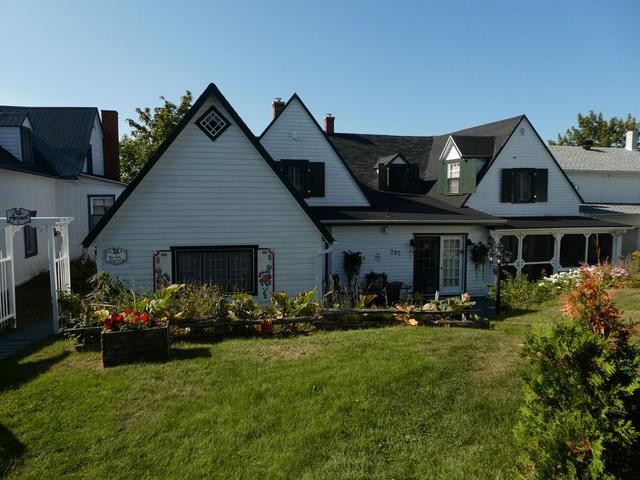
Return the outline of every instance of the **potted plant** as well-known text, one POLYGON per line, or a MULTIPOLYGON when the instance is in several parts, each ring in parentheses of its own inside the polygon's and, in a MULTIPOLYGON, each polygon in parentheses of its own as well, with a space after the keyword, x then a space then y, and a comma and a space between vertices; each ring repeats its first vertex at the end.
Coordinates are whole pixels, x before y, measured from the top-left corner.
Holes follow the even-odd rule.
POLYGON ((100 310, 94 313, 102 318, 103 324, 101 339, 103 366, 108 367, 142 361, 167 361, 169 354, 169 343, 168 326, 165 321, 154 320, 148 308, 135 308, 113 313, 106 310, 100 310))
POLYGON ((349 284, 351 285, 355 278, 359 277, 360 270, 362 265, 363 259, 361 252, 348 250, 343 252, 344 258, 344 269, 347 275, 349 284))

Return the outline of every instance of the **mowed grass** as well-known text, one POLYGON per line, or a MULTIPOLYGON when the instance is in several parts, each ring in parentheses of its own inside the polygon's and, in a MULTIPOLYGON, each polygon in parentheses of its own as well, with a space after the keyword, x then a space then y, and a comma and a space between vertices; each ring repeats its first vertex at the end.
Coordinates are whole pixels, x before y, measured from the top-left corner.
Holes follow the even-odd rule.
MULTIPOLYGON (((48 340, 21 357, 0 362, 0 458, 8 478, 147 478, 308 479, 513 478, 516 452, 512 432, 522 398, 522 361, 518 353, 525 335, 533 326, 555 321, 558 306, 551 302, 534 311, 497 322, 494 330, 473 330, 403 327, 314 334, 284 339, 234 339, 213 344, 174 344, 174 360, 165 364, 143 364, 103 370, 98 353, 74 353, 70 341, 48 340)), ((621 293, 621 303, 632 307, 640 297, 636 290, 621 293)))

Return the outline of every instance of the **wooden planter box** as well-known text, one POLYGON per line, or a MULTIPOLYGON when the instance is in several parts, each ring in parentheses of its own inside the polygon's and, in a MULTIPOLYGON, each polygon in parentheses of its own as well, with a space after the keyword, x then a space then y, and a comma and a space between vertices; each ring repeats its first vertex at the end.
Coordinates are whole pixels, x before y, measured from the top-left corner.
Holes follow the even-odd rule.
POLYGON ((169 342, 168 327, 164 326, 140 330, 113 332, 102 332, 101 337, 103 366, 108 367, 137 362, 148 362, 167 361, 169 354, 169 342))

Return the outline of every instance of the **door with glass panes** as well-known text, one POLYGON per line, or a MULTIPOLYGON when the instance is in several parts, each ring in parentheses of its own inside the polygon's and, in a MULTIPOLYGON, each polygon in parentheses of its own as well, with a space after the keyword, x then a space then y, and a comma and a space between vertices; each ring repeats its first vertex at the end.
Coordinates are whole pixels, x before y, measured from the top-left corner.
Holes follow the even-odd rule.
POLYGON ((440 293, 446 295, 463 293, 464 257, 464 236, 441 236, 440 241, 440 293))

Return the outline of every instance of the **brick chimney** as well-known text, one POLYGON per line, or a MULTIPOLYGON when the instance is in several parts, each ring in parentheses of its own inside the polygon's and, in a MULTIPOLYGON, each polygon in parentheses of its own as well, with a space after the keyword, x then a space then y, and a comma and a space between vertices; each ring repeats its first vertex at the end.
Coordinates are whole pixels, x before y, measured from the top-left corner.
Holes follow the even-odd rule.
POLYGON ((625 149, 631 151, 635 151, 637 150, 638 138, 638 132, 636 131, 627 131, 625 137, 625 149))
POLYGON ((118 117, 118 112, 111 110, 101 110, 103 134, 103 146, 104 168, 104 176, 116 180, 120 180, 119 140, 118 117))
POLYGON ((334 133, 334 124, 335 118, 331 113, 327 113, 324 119, 324 129, 326 133, 326 134, 330 135, 334 133))
POLYGON ((272 105, 273 119, 277 118, 282 112, 283 111, 285 106, 285 102, 280 97, 276 97, 273 102, 272 105))

